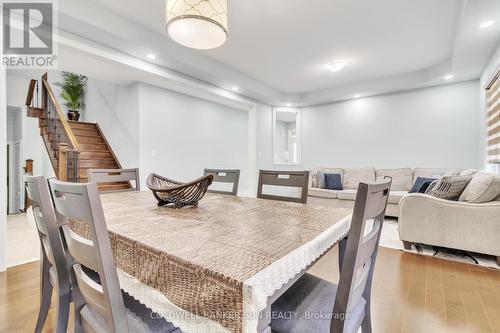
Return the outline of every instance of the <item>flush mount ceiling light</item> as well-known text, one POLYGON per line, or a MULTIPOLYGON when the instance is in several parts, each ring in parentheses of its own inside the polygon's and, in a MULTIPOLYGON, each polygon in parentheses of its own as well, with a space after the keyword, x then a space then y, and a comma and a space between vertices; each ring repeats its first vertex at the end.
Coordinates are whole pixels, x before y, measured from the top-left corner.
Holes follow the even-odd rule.
POLYGON ((490 21, 486 21, 480 24, 479 27, 480 29, 484 29, 490 27, 494 25, 495 21, 491 20, 490 21))
POLYGON ((445 80, 450 80, 454 78, 454 75, 450 74, 445 76, 444 77, 445 80))
POLYGON ((206 50, 216 48, 224 44, 227 38, 227 31, 228 27, 227 20, 227 0, 167 0, 166 11, 166 20, 168 33, 173 40, 182 45, 190 48, 206 50))
POLYGON ((147 58, 152 60, 156 59, 156 56, 155 55, 150 53, 151 54, 147 54, 146 56, 147 58))
POLYGON ((342 70, 345 67, 346 63, 345 61, 334 61, 330 62, 326 65, 327 69, 333 72, 338 72, 342 70))
POLYGON ((360 97, 360 94, 355 94, 353 97, 356 99, 360 97))
POLYGON ((239 87, 237 86, 233 86, 231 89, 234 91, 238 91, 239 89, 239 87))

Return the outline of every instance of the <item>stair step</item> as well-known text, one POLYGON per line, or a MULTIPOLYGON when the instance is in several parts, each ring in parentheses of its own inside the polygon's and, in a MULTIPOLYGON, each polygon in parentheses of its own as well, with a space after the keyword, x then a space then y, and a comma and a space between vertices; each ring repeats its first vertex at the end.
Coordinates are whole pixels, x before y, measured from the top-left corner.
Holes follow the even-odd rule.
POLYGON ((115 161, 111 159, 101 160, 91 159, 89 160, 85 159, 81 159, 80 158, 79 163, 80 168, 98 168, 96 169, 105 168, 116 168, 118 167, 115 162, 115 161))
POLYGON ((68 123, 72 129, 97 129, 96 123, 83 122, 77 121, 79 122, 73 121, 68 121, 68 123))
POLYGON ((109 151, 105 143, 86 143, 84 144, 80 143, 79 146, 80 146, 80 150, 81 152, 88 151, 109 151))
POLYGON ((43 118, 45 117, 44 110, 44 109, 28 106, 27 109, 27 115, 28 117, 43 118))
POLYGON ((130 188, 130 184, 127 182, 120 182, 122 183, 113 184, 109 183, 103 184, 98 184, 97 186, 99 191, 107 191, 124 190, 130 188))
POLYGON ((76 135, 77 140, 79 144, 87 144, 100 143, 104 143, 103 139, 99 136, 88 136, 76 135))
POLYGON ((81 150, 79 155, 81 160, 82 159, 103 159, 101 158, 108 159, 113 159, 113 157, 109 151, 107 150, 81 150))
POLYGON ((75 136, 85 136, 100 137, 100 135, 96 129, 86 129, 76 128, 72 128, 72 131, 75 136))

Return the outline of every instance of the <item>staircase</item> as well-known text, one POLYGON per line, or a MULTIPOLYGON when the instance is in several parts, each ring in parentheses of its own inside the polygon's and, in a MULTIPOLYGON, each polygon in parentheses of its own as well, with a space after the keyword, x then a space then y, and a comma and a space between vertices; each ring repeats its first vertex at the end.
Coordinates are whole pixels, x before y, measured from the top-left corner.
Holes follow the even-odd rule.
MULTIPOLYGON (((38 118, 40 132, 57 178, 64 181, 79 182, 88 182, 87 173, 89 169, 120 169, 121 165, 112 150, 98 124, 86 122, 67 121, 53 93, 45 73, 41 81, 41 105, 33 105, 33 96, 38 93, 38 80, 31 80, 26 101, 27 111, 27 116, 38 118)), ((122 190, 132 187, 129 182, 113 182, 115 183, 98 184, 99 191, 122 190)))

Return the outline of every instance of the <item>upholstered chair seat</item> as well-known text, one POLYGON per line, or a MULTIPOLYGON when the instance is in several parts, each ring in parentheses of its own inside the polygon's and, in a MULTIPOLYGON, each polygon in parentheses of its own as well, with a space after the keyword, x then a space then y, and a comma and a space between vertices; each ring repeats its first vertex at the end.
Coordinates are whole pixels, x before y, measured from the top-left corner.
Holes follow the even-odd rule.
MULTIPOLYGON (((172 323, 161 317, 161 314, 152 314, 152 310, 148 308, 128 294, 122 291, 124 301, 127 320, 128 324, 129 332, 140 333, 183 333, 180 329, 174 326, 172 323)), ((86 304, 80 312, 83 322, 89 323, 95 332, 107 332, 107 324, 105 316, 86 304)))
MULTIPOLYGON (((330 333, 331 315, 336 297, 337 289, 337 285, 324 280, 315 276, 309 274, 305 274, 272 305, 272 313, 281 315, 274 316, 271 322, 271 328, 273 332, 280 333, 330 333)), ((362 298, 348 316, 344 330, 347 333, 356 333, 361 325, 365 314, 365 309, 366 301, 362 298)))

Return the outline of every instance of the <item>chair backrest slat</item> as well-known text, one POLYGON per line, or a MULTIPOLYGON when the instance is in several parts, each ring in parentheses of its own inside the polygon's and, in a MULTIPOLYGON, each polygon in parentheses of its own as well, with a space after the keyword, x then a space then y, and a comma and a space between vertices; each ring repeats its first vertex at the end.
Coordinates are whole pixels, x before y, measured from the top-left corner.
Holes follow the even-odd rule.
POLYGON ((343 332, 348 315, 364 298, 366 302, 366 313, 369 313, 371 290, 371 284, 380 237, 391 183, 390 179, 383 182, 374 184, 359 183, 349 234, 341 271, 340 279, 335 300, 330 332, 343 332), (370 230, 366 229, 371 226, 370 230))
POLYGON ((64 234, 68 249, 73 258, 76 262, 80 263, 86 267, 96 271, 98 270, 98 263, 96 259, 94 247, 92 241, 88 240, 73 232, 67 224, 63 228, 64 234))
POLYGON ((258 189, 257 196, 259 198, 292 202, 307 203, 307 197, 309 178, 309 171, 287 171, 265 170, 260 170, 259 173, 258 189), (295 188, 300 188, 300 197, 293 197, 285 195, 271 194, 267 194, 263 193, 263 187, 266 185, 295 188))
MULTIPOLYGON (((68 183, 55 180, 50 180, 50 186, 54 201, 55 208, 62 220, 59 224, 64 224, 64 236, 68 244, 68 251, 75 263, 72 268, 76 282, 73 292, 85 299, 87 305, 102 313, 105 317, 110 332, 128 332, 127 318, 112 252, 101 202, 96 183, 79 184, 75 183, 68 183), (90 230, 91 239, 87 241, 82 240, 82 237, 72 234, 70 221, 75 219, 86 222, 90 230), (95 270, 99 274, 100 288, 98 283, 91 280, 82 270, 82 265, 95 270)), ((76 304, 77 314, 85 304, 76 304)))
POLYGON ((204 176, 211 174, 214 178, 213 179, 213 183, 233 183, 232 191, 214 190, 209 188, 206 192, 213 193, 224 194, 237 195, 238 191, 240 174, 240 169, 204 169, 204 176))
POLYGON ((118 182, 128 182, 132 181, 135 182, 135 186, 128 189, 110 190, 101 190, 101 192, 111 192, 134 191, 140 191, 140 181, 139 170, 136 168, 132 169, 89 169, 87 173, 89 182, 93 182, 98 184, 102 184, 118 182))
POLYGON ((89 277, 83 270, 80 264, 76 264, 74 267, 75 274, 77 281, 79 290, 87 302, 103 315, 107 315, 107 306, 104 293, 101 285, 100 285, 89 277))
POLYGON ((70 294, 70 284, 69 275, 67 267, 67 263, 59 227, 50 194, 48 185, 44 176, 30 176, 26 178, 26 191, 31 203, 38 233, 42 246, 42 260, 47 261, 51 265, 47 268, 52 274, 57 273, 51 279, 57 279, 57 285, 59 289, 57 293, 64 294, 70 294), (56 269, 49 269, 53 267, 56 269))

